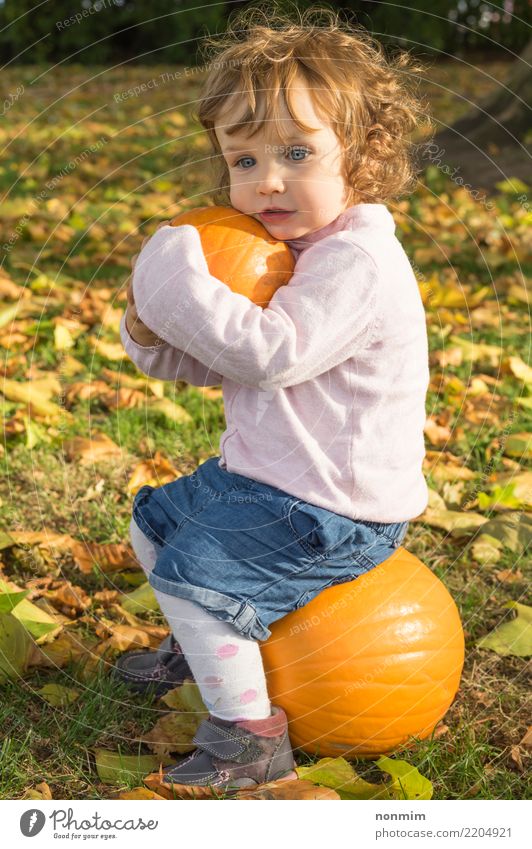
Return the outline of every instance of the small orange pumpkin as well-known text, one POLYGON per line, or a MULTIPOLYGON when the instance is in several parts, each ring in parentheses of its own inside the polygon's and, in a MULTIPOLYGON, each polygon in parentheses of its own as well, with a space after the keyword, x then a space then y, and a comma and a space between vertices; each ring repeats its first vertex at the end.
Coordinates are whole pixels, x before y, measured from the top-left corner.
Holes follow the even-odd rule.
POLYGON ((271 637, 261 645, 270 700, 285 709, 289 722, 289 733, 292 744, 313 755, 371 757, 392 752, 412 737, 427 738, 448 709, 458 689, 464 660, 464 634, 456 605, 443 583, 414 555, 400 546, 391 557, 355 580, 336 585, 323 591, 306 605, 271 624, 271 637))
POLYGON ((231 207, 207 206, 180 214, 171 221, 172 226, 190 224, 198 228, 205 257, 211 274, 229 286, 233 291, 246 296, 259 306, 266 307, 277 289, 289 281, 293 273, 295 264, 291 250, 285 242, 275 240, 261 223, 231 207))

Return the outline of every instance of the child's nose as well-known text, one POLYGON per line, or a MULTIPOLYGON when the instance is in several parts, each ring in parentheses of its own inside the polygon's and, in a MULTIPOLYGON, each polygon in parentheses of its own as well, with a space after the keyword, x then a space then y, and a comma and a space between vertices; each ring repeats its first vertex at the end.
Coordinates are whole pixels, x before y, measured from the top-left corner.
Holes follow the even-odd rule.
POLYGON ((274 191, 283 191, 285 187, 285 183, 279 165, 275 163, 271 163, 262 166, 257 183, 257 190, 265 194, 270 194, 274 191))

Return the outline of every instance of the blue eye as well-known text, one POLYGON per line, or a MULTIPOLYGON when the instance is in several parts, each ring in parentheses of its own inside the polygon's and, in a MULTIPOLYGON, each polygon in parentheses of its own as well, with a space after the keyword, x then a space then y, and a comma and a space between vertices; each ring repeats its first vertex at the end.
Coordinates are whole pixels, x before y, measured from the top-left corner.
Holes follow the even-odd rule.
MULTIPOLYGON (((295 152, 310 155, 311 151, 307 148, 303 147, 297 147, 293 146, 295 147, 290 147, 288 153, 292 154, 291 153, 295 152)), ((249 160, 253 160, 253 157, 245 156, 235 162, 233 167, 239 167, 241 162, 247 159, 249 160)), ((306 160, 302 158, 291 160, 295 162, 301 162, 306 160)), ((244 167, 244 170, 248 170, 248 169, 244 167)))

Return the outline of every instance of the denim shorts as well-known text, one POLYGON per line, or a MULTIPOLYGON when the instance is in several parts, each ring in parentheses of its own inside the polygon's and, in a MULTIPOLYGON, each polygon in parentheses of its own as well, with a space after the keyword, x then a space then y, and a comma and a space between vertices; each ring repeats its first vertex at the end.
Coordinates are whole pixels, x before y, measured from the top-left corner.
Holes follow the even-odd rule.
POLYGON ((383 523, 351 519, 302 500, 278 488, 226 470, 219 466, 219 457, 210 457, 191 474, 157 488, 147 485, 140 488, 134 499, 132 515, 140 529, 158 548, 158 555, 149 579, 151 585, 161 592, 194 601, 216 617, 232 624, 239 633, 251 639, 265 640, 272 634, 268 627, 272 622, 305 605, 327 587, 355 579, 391 556, 404 539, 409 522, 383 523))

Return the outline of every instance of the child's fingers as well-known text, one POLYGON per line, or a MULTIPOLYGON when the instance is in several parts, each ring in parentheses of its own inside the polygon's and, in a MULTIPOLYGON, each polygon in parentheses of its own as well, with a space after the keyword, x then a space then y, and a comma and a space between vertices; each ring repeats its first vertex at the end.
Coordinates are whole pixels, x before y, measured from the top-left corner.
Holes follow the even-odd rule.
POLYGON ((132 277, 130 276, 128 281, 127 292, 127 300, 128 304, 131 308, 135 306, 133 291, 132 281, 132 277))

